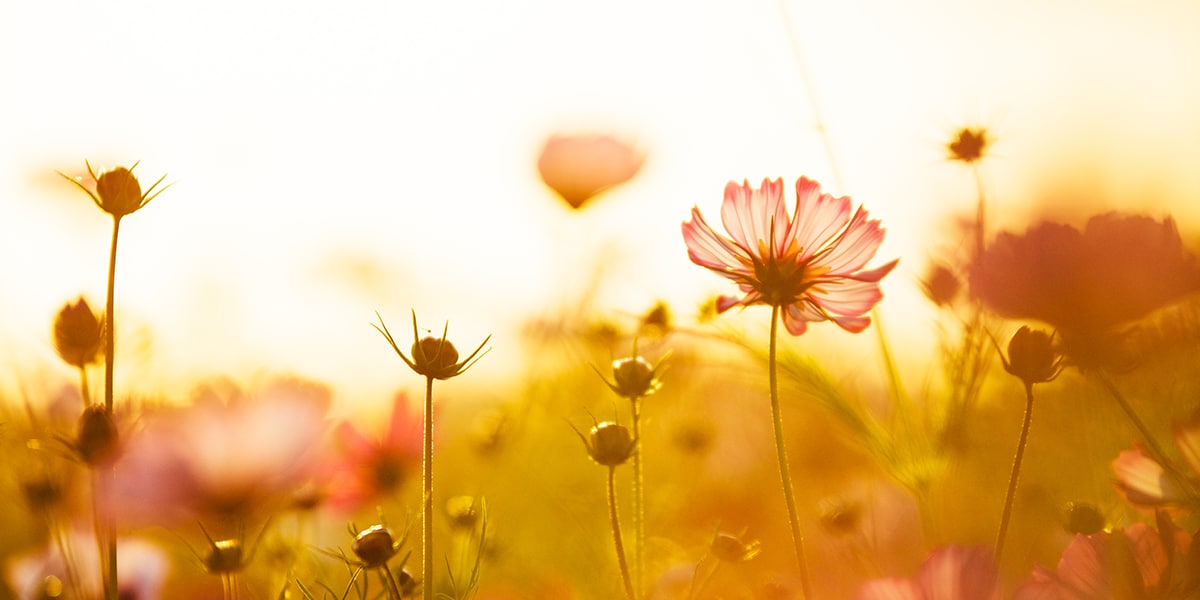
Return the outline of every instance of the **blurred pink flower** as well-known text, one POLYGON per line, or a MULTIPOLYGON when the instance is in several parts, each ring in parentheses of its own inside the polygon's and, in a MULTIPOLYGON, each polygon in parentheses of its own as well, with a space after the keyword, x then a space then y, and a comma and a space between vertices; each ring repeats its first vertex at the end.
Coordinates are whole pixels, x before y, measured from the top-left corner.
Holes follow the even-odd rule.
POLYGON ((1029 581, 1017 588, 1014 600, 1105 600, 1109 599, 1172 600, 1200 597, 1200 554, 1196 538, 1178 531, 1164 515, 1160 514, 1158 531, 1142 522, 1123 530, 1076 536, 1063 553, 1055 573, 1037 566, 1029 581))
MULTIPOLYGON (((101 568, 95 536, 84 529, 77 529, 64 537, 72 559, 70 573, 57 544, 50 542, 45 548, 13 559, 6 566, 6 579, 19 600, 39 600, 46 598, 97 598, 102 596, 100 577, 101 568), (72 573, 81 579, 74 582, 72 573), (61 590, 54 590, 59 584, 63 586, 61 590)), ((165 553, 153 544, 137 539, 123 538, 118 540, 118 589, 121 600, 155 600, 163 597, 161 592, 168 570, 168 559, 165 553)))
POLYGON ((1174 431, 1175 442, 1191 474, 1180 473, 1176 475, 1168 473, 1164 467, 1152 458, 1140 447, 1122 452, 1112 465, 1117 478, 1117 486, 1130 503, 1145 508, 1185 505, 1200 509, 1200 410, 1185 422, 1176 424, 1174 431))
POLYGON ((589 200, 605 190, 630 180, 639 172, 645 157, 632 145, 607 135, 554 135, 547 140, 542 148, 537 165, 541 176, 546 185, 558 193, 571 208, 578 209, 589 200))
POLYGON ((295 380, 279 380, 251 398, 236 392, 227 397, 211 393, 202 396, 189 406, 150 413, 143 420, 143 428, 129 437, 123 457, 116 463, 116 480, 109 501, 111 510, 121 518, 133 522, 166 523, 194 520, 238 521, 287 507, 318 472, 320 447, 326 428, 325 414, 329 403, 328 392, 320 386, 295 380))
POLYGON ((412 411, 406 395, 402 393, 395 396, 390 419, 381 439, 370 439, 348 422, 341 422, 334 431, 336 455, 329 480, 327 500, 331 506, 346 510, 354 510, 393 493, 411 477, 415 481, 419 479, 421 466, 423 426, 422 415, 417 411, 412 411))
POLYGON ((1085 366, 1112 362, 1112 343, 1119 327, 1200 290, 1200 266, 1193 255, 1184 248, 1178 231, 1171 217, 1159 222, 1148 217, 1107 213, 1092 217, 1082 231, 1061 223, 1041 222, 1021 234, 1001 233, 969 270, 970 292, 996 313, 1009 318, 1036 319, 1055 327, 1074 362, 1085 366))
POLYGON ((1001 596, 998 570, 989 549, 978 547, 947 546, 935 549, 926 560, 915 579, 882 579, 869 582, 861 588, 856 596, 857 600, 998 600, 1001 596))
POLYGON ((849 332, 861 332, 871 323, 866 314, 882 297, 878 282, 896 266, 896 259, 874 270, 862 271, 883 241, 884 231, 878 220, 868 220, 868 213, 860 206, 851 217, 851 199, 822 193, 819 184, 802 176, 797 182, 796 212, 789 217, 784 204, 782 179, 764 181, 758 190, 748 184, 727 183, 721 214, 723 225, 733 239, 718 234, 704 219, 698 208, 692 208, 691 219, 681 226, 691 261, 737 283, 743 297, 722 296, 716 306, 721 313, 732 307, 759 304, 782 307, 784 325, 793 336, 805 332, 808 322, 831 320, 849 332))

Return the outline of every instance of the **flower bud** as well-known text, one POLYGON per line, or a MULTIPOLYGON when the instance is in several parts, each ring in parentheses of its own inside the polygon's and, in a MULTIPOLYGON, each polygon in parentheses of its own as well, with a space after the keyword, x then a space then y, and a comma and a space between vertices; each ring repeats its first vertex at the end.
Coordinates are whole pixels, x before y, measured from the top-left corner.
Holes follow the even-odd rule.
POLYGON ((477 523, 479 515, 474 498, 470 496, 455 496, 446 501, 445 507, 445 511, 448 518, 453 529, 460 530, 472 531, 477 523))
POLYGON ((144 200, 139 182, 128 167, 119 166, 100 174, 96 181, 96 194, 100 201, 101 208, 115 217, 122 217, 135 211, 141 207, 144 200))
POLYGON ((734 563, 747 561, 761 554, 761 543, 757 540, 744 542, 737 536, 719 532, 710 543, 710 551, 712 555, 723 562, 734 563))
POLYGON ((947 144, 948 158, 970 164, 983 158, 990 141, 986 129, 982 128, 975 128, 965 127, 957 131, 953 140, 947 144))
POLYGON ((119 452, 119 435, 115 424, 103 405, 95 404, 85 408, 79 422, 78 433, 75 448, 81 459, 88 465, 94 467, 103 466, 111 463, 117 456, 119 452))
POLYGON ((412 573, 406 569, 402 569, 396 573, 397 583, 401 593, 402 597, 409 597, 414 595, 417 589, 417 582, 412 573))
POLYGON ((1022 326, 1013 336, 1008 347, 1008 359, 1003 363, 1006 371, 1022 380, 1028 385, 1047 382, 1053 380, 1061 370, 1061 359, 1054 350, 1052 337, 1043 331, 1022 326))
POLYGON ((832 534, 841 535, 852 533, 859 529, 862 518, 862 507, 857 503, 842 497, 833 497, 822 500, 819 504, 819 523, 832 534))
POLYGON ((452 343, 441 338, 425 337, 413 344, 411 351, 416 372, 420 374, 437 379, 447 379, 457 374, 458 370, 458 352, 452 343))
POLYGON ((75 367, 81 367, 96 361, 102 350, 103 338, 103 328, 102 319, 92 311, 86 300, 81 297, 75 302, 64 305, 55 318, 53 329, 55 349, 64 362, 75 367))
POLYGON ((20 483, 21 492, 30 508, 37 512, 49 509, 60 502, 65 495, 63 487, 58 481, 44 474, 25 480, 20 483))
POLYGON ((223 575, 237 572, 245 566, 243 560, 243 547, 240 541, 235 539, 226 539, 212 542, 210 550, 204 560, 204 566, 209 573, 223 575))
POLYGON ((612 365, 615 384, 610 387, 619 395, 626 398, 636 398, 652 394, 662 385, 657 379, 654 367, 642 357, 637 356, 613 361, 612 365))
POLYGON ((1092 535, 1103 530, 1106 524, 1106 520, 1103 514, 1092 504, 1084 502, 1069 502, 1066 507, 1066 516, 1065 529, 1072 534, 1092 535))
POLYGON ((613 422, 601 422, 591 429, 588 447, 589 453, 596 462, 602 465, 612 467, 622 464, 632 455, 635 443, 628 428, 613 422))
POLYGON ((378 568, 384 566, 395 554, 397 549, 390 530, 382 525, 374 525, 358 533, 352 546, 352 550, 356 556, 364 562, 366 568, 378 568))
POLYGON ((949 305, 960 292, 962 285, 957 275, 950 269, 942 265, 933 265, 930 270, 925 280, 921 281, 922 288, 927 298, 937 306, 941 307, 949 305))

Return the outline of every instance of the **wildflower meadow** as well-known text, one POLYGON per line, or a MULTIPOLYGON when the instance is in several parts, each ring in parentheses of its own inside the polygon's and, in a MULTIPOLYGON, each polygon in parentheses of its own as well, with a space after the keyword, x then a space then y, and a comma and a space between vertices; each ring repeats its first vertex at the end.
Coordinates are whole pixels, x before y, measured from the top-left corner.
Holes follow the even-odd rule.
MULTIPOLYGON (((746 167, 744 160, 714 175, 619 127, 550 127, 535 143, 495 155, 501 166, 522 165, 534 187, 534 202, 561 220, 546 234, 542 262, 511 260, 503 246, 521 244, 544 224, 503 203, 502 184, 466 172, 421 195, 411 180, 424 176, 400 165, 372 175, 309 167, 271 176, 302 182, 318 201, 270 196, 278 215, 320 214, 290 221, 285 233, 253 230, 264 257, 250 279, 267 282, 268 311, 289 334, 276 347, 304 347, 317 364, 385 385, 381 394, 353 392, 300 365, 231 370, 187 368, 210 349, 244 363, 261 341, 232 292, 213 282, 230 281, 158 262, 176 240, 158 233, 190 188, 213 186, 233 208, 197 229, 217 230, 207 252, 237 243, 238 203, 259 201, 231 183, 235 172, 258 168, 230 144, 227 172, 188 168, 184 155, 138 146, 136 136, 94 149, 68 144, 32 174, 38 185, 14 202, 37 207, 55 202, 92 219, 72 222, 61 233, 93 257, 70 268, 6 243, 4 259, 72 291, 37 309, 40 353, 0 375, 0 598, 69 600, 1200 600, 1200 223, 1187 202, 1071 202, 1028 211, 1031 204, 997 193, 993 174, 1006 171, 1003 129, 979 120, 931 128, 930 140, 915 141, 960 201, 925 212, 942 214, 949 225, 923 228, 887 197, 888 185, 855 185, 878 176, 839 151, 803 54, 804 30, 785 25, 778 36, 795 81, 805 82, 805 136, 816 158, 746 167), (379 235, 418 241, 394 263, 344 260, 333 271, 357 281, 353 338, 330 335, 322 324, 337 290, 330 284, 309 294, 272 294, 308 241, 322 255, 321 234, 342 217, 356 223, 350 242, 379 235), (204 290, 177 326, 196 342, 160 351, 146 331, 172 280, 205 280, 204 290), (648 280, 667 288, 695 280, 706 292, 621 304, 636 266, 655 265, 648 280), (610 244, 587 227, 623 197, 643 202, 624 215, 610 244), (689 185, 674 182, 647 196, 640 181, 687 172, 689 185), (664 222, 645 209, 664 188, 675 209, 664 222), (338 194, 364 180, 376 196, 353 203, 338 194), (445 256, 464 251, 467 269, 450 269, 445 256), (517 294, 520 311, 500 310, 505 294, 517 294), (917 238, 917 251, 892 242, 917 238)), ((221 254, 216 273, 251 264, 253 252, 221 254)), ((676 132, 688 145, 703 144, 706 123, 676 132)), ((26 282, 6 281, 6 296, 19 297, 26 282)), ((294 127, 320 127, 316 113, 294 127)))

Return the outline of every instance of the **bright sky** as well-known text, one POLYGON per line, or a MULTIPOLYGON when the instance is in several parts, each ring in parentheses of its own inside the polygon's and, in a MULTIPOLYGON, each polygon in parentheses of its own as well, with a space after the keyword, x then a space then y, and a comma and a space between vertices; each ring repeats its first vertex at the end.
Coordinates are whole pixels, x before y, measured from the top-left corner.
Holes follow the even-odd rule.
MULTIPOLYGON (((894 338, 928 344, 931 329, 914 283, 931 253, 958 245, 948 225, 974 207, 974 183, 968 170, 943 160, 945 140, 960 125, 987 125, 998 141, 984 172, 998 223, 1022 227, 1031 212, 1071 217, 1115 206, 1175 214, 1186 234, 1200 229, 1200 202, 1200 2, 1042 1, 669 2, 665 0, 458 2, 158 2, 149 0, 29 2, 0 1, 0 290, 2 379, 71 376, 55 363, 48 331, 53 313, 80 293, 102 305, 110 222, 55 172, 136 162, 144 184, 167 172, 175 186, 123 224, 117 286, 122 352, 153 349, 118 385, 150 394, 200 374, 288 370, 325 380, 347 395, 367 398, 413 381, 369 324, 379 309, 395 331, 406 332, 410 307, 433 329, 451 319, 450 338, 464 347, 492 332, 494 351, 479 367, 494 377, 519 364, 519 321, 574 300, 602 255, 606 273, 601 309, 638 314, 661 297, 686 320, 702 298, 725 289, 725 282, 688 262, 678 228, 693 203, 715 216, 725 181, 769 177, 809 175, 864 204, 890 228, 880 260, 901 256, 901 268, 886 282, 883 312, 894 338), (556 131, 613 132, 636 138, 649 157, 641 176, 573 214, 536 178, 536 153, 544 137, 556 131), (820 109, 843 181, 839 184, 818 130, 814 100, 820 109), (812 78, 808 89, 788 37, 791 28, 812 78)), ((813 343, 846 336, 822 330, 813 343)))

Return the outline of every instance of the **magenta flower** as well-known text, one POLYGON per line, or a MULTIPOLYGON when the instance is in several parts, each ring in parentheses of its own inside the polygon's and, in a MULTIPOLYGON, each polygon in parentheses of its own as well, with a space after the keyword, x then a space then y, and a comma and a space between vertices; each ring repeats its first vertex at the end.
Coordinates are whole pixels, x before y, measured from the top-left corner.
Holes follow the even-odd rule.
POLYGON ((730 237, 721 236, 705 221, 698 208, 692 208, 692 220, 682 223, 682 232, 691 260, 737 283, 742 297, 722 296, 716 304, 720 313, 734 306, 768 305, 781 307, 785 326, 794 336, 805 332, 808 322, 831 320, 849 332, 861 332, 871 323, 866 314, 882 297, 878 282, 897 265, 896 259, 873 270, 861 271, 879 248, 885 233, 878 220, 869 220, 867 211, 860 207, 851 215, 851 199, 822 193, 818 183, 802 176, 798 181, 795 215, 788 216, 784 203, 782 179, 764 180, 759 190, 751 188, 748 182, 727 184, 721 211, 722 222, 730 237))
POLYGON ((980 547, 947 546, 934 550, 923 564, 917 577, 913 579, 882 579, 869 582, 861 588, 856 596, 857 600, 929 600, 952 599, 995 600, 1001 597, 998 571, 990 550, 980 547))
POLYGON ((1196 598, 1200 590, 1200 555, 1196 546, 1197 536, 1190 536, 1178 530, 1164 515, 1160 514, 1158 531, 1142 522, 1123 530, 1076 536, 1064 551, 1054 573, 1041 567, 1035 569, 1029 581, 1019 587, 1014 594, 1015 600, 1081 600, 1121 598, 1134 598, 1147 600, 1196 598))
POLYGON ((1174 426, 1174 438, 1180 453, 1190 473, 1184 473, 1182 468, 1176 467, 1177 473, 1172 473, 1140 447, 1122 452, 1111 464, 1117 477, 1117 487, 1131 504, 1144 508, 1152 508, 1176 506, 1187 506, 1195 509, 1200 507, 1200 412, 1196 412, 1190 419, 1174 426))

